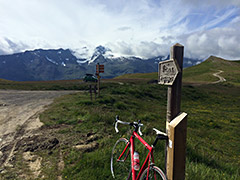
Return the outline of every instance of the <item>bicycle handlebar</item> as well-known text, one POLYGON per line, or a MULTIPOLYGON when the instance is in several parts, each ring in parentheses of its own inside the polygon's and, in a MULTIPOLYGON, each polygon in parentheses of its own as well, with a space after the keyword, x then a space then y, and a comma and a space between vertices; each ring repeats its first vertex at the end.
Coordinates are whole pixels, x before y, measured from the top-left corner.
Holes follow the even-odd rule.
POLYGON ((157 136, 153 144, 152 143, 152 147, 155 147, 159 139, 162 140, 168 140, 168 138, 167 134, 155 128, 152 129, 156 132, 156 134, 157 136))
POLYGON ((119 131, 117 127, 118 125, 118 123, 126 125, 129 125, 134 127, 138 129, 138 132, 141 137, 143 135, 141 131, 141 127, 143 126, 142 122, 141 124, 139 119, 139 122, 135 122, 129 123, 131 122, 125 122, 118 119, 119 117, 120 116, 116 116, 115 129, 116 133, 120 132, 119 131))
POLYGON ((119 131, 117 127, 118 125, 118 123, 119 123, 127 125, 130 125, 130 123, 121 121, 116 119, 115 126, 115 130, 118 134, 119 131))
POLYGON ((152 129, 157 133, 155 134, 160 135, 167 136, 167 134, 155 128, 152 129))

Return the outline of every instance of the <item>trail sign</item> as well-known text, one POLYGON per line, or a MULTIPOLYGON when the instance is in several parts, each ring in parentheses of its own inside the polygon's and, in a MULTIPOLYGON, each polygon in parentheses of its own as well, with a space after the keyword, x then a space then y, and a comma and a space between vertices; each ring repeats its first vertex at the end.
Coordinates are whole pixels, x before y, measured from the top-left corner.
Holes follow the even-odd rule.
POLYGON ((178 43, 171 47, 170 54, 170 60, 164 61, 159 63, 159 84, 168 85, 167 105, 166 126, 166 131, 168 135, 169 140, 166 146, 166 153, 167 155, 165 161, 165 165, 166 169, 165 170, 168 180, 184 180, 185 178, 186 147, 187 125, 187 113, 181 113, 181 98, 182 78, 183 58, 184 50, 184 46, 178 43))
POLYGON ((159 63, 159 80, 158 84, 169 85, 173 85, 174 82, 177 76, 180 71, 180 69, 177 63, 174 59, 170 59, 170 60, 163 61, 159 63))
POLYGON ((99 65, 99 73, 104 73, 104 65, 99 65))
POLYGON ((96 74, 98 78, 98 97, 100 97, 100 75, 98 74, 103 73, 104 73, 104 65, 100 65, 99 62, 96 66, 96 74))
POLYGON ((101 65, 97 64, 96 67, 96 74, 103 73, 104 73, 104 65, 101 65))

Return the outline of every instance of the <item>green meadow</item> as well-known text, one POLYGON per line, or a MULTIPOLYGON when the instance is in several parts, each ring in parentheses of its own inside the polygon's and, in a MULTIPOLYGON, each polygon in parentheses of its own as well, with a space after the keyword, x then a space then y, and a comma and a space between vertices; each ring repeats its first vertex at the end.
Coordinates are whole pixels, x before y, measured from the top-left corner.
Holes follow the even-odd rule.
MULTIPOLYGON (((47 126, 51 127, 57 125, 67 124, 67 128, 58 132, 73 137, 74 142, 59 148, 63 148, 65 165, 63 172, 65 179, 111 179, 110 168, 110 154, 115 141, 122 136, 129 137, 129 128, 124 126, 119 127, 121 134, 116 134, 113 126, 115 115, 120 115, 120 119, 131 122, 140 119, 144 125, 143 132, 143 137, 148 143, 153 143, 155 136, 152 130, 153 127, 163 130, 165 129, 166 99, 167 88, 154 84, 140 84, 128 83, 121 85, 112 83, 102 85, 102 96, 94 102, 90 101, 87 93, 80 93, 63 97, 55 101, 48 110, 41 115, 41 119, 47 126), (81 141, 83 134, 91 133, 97 136, 98 147, 89 152, 78 150, 73 147, 81 141)), ((184 85, 182 95, 182 111, 188 112, 187 149, 186 179, 239 179, 239 170, 240 160, 239 153, 240 147, 239 142, 240 134, 239 130, 240 124, 240 106, 239 87, 231 87, 220 85, 207 85, 194 87, 190 85, 184 85)), ((164 143, 160 142, 155 150, 157 160, 156 164, 164 169, 164 143)), ((140 148, 140 158, 144 158, 146 155, 144 148, 137 144, 140 148)))
MULTIPOLYGON (((126 75, 110 80, 102 81, 101 88, 101 96, 95 100, 91 101, 88 91, 84 91, 77 93, 63 96, 55 100, 40 117, 45 129, 52 130, 52 136, 56 137, 60 142, 58 147, 51 151, 43 150, 35 153, 43 157, 43 164, 48 165, 42 168, 42 175, 47 179, 56 179, 60 175, 64 179, 70 180, 83 179, 112 179, 110 168, 110 161, 111 151, 116 140, 120 137, 129 137, 131 131, 128 126, 119 125, 120 133, 117 134, 114 129, 115 116, 119 115, 121 120, 130 122, 140 120, 145 125, 142 129, 143 137, 149 144, 153 143, 155 137, 155 133, 152 129, 153 127, 165 131, 167 97, 167 87, 154 83, 157 78, 157 73, 152 73, 148 74, 136 74, 126 75), (58 167, 59 159, 64 160, 64 168, 60 170, 58 167)), ((186 175, 186 180, 204 180, 208 179, 225 180, 236 180, 240 179, 240 145, 239 141, 240 137, 240 89, 239 62, 225 62, 224 60, 213 58, 193 67, 188 68, 183 70, 183 79, 181 111, 188 114, 187 140, 186 175), (219 70, 224 71, 221 75, 228 80, 226 82, 215 84, 210 83, 219 80, 211 74, 219 70)), ((35 89, 70 89, 88 90, 88 84, 76 82, 60 82, 46 83, 35 82, 35 89)), ((158 142, 154 152, 156 163, 160 168, 164 169, 164 142, 158 142)), ((0 81, 0 88, 11 89, 15 86, 19 89, 24 86, 33 89, 28 86, 28 82, 23 82, 19 85, 14 82, 0 81)), ((141 163, 146 156, 147 151, 140 143, 136 141, 136 148, 140 153, 140 159, 141 163)), ((19 161, 19 167, 22 165, 19 161)), ((3 177, 7 178, 8 174, 3 177)))

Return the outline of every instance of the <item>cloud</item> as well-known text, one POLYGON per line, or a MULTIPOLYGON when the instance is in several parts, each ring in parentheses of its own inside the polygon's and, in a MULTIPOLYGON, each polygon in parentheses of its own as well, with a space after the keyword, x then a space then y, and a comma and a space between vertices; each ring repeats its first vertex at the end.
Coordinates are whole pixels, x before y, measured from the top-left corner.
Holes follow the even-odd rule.
POLYGON ((21 50, 29 48, 28 45, 26 45, 21 42, 16 43, 11 40, 7 38, 4 38, 0 37, 0 55, 11 54, 13 53, 23 51, 21 50))
POLYGON ((175 37, 173 36, 164 36, 158 37, 157 41, 161 43, 157 43, 153 41, 141 41, 137 43, 130 43, 123 41, 112 44, 106 44, 114 51, 120 52, 121 54, 133 56, 134 55, 140 56, 145 58, 149 58, 161 55, 168 55, 170 52, 170 47, 178 42, 185 46, 185 51, 184 53, 185 57, 197 59, 205 59, 211 55, 219 56, 231 60, 240 60, 240 56, 239 52, 240 46, 240 15, 231 20, 228 27, 219 27, 211 29, 194 32, 181 35, 175 37))
POLYGON ((187 57, 194 58, 204 59, 210 55, 213 55, 222 57, 227 59, 236 60, 240 60, 240 56, 239 52, 240 46, 239 41, 240 43, 240 33, 238 29, 230 28, 216 28, 210 30, 191 34, 180 38, 183 43, 184 43, 185 49, 185 54, 187 57))
POLYGON ((227 6, 232 6, 232 5, 240 7, 240 1, 238 0, 200 0, 202 1, 196 0, 182 0, 184 4, 185 3, 191 5, 194 7, 197 7, 202 6, 200 7, 213 6, 219 8, 223 8, 227 6))
POLYGON ((131 30, 131 27, 125 26, 121 27, 120 27, 116 30, 120 31, 124 31, 131 30))
POLYGON ((156 57, 161 55, 165 55, 169 54, 170 50, 170 48, 169 44, 163 44, 156 43, 152 41, 143 41, 136 43, 130 43, 123 41, 120 42, 107 44, 108 47, 114 52, 118 52, 121 54, 125 56, 136 56, 144 58, 149 58, 156 57))
POLYGON ((84 53, 82 47, 87 46, 89 50, 88 53, 92 52, 94 48, 99 45, 107 45, 113 52, 124 55, 132 55, 146 57, 151 57, 159 55, 167 55, 171 46, 177 42, 181 43, 185 45, 186 55, 199 58, 205 57, 209 54, 222 54, 229 57, 235 58, 239 57, 237 49, 233 47, 239 39, 238 31, 240 19, 240 2, 237 0, 221 1, 215 0, 210 1, 208 0, 199 1, 195 0, 174 0, 170 1, 160 0, 120 0, 116 1, 110 0, 93 0, 89 1, 81 0, 12 0, 10 1, 0 0, 0 35, 1 39, 0 46, 0 54, 7 54, 22 51, 26 49, 45 48, 70 48, 80 52, 78 54, 84 53))

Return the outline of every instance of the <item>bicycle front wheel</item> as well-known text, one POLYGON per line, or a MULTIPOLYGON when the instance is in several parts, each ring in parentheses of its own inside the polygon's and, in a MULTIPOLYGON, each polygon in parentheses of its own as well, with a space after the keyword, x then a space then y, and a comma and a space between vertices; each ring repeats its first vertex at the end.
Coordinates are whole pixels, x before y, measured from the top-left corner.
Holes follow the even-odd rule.
POLYGON ((124 138, 120 138, 115 144, 112 151, 111 160, 111 170, 113 178, 121 180, 126 180, 130 179, 131 175, 131 167, 130 150, 130 146, 129 144, 127 148, 128 140, 124 138))
MULTIPOLYGON (((167 180, 166 176, 165 175, 161 169, 156 166, 152 166, 154 167, 150 167, 149 172, 148 180, 167 180)), ((147 175, 148 169, 147 167, 143 172, 140 178, 140 180, 145 180, 147 179, 147 175)))

